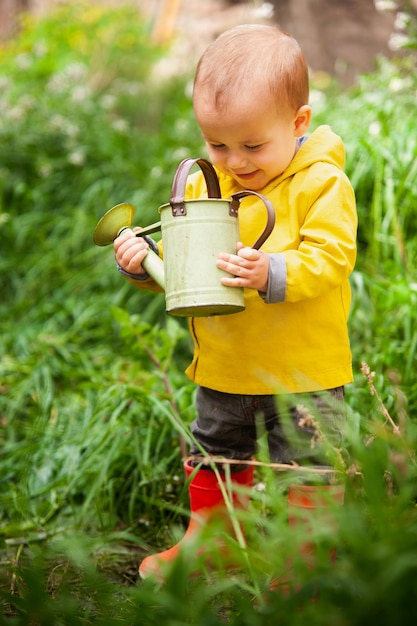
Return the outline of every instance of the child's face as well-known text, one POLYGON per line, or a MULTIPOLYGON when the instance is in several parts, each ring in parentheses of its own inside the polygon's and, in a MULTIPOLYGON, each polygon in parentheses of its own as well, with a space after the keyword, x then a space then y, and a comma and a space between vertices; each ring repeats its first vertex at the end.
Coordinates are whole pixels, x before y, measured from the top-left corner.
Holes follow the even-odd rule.
POLYGON ((296 138, 302 135, 308 127, 310 119, 310 110, 308 106, 302 107, 297 113, 281 115, 275 106, 265 107, 265 102, 255 98, 245 98, 228 106, 225 111, 218 111, 206 100, 194 96, 195 114, 205 140, 211 162, 223 173, 230 176, 244 189, 255 191, 261 190, 273 179, 278 176, 288 167, 296 151, 296 138), (305 108, 306 112, 300 124, 298 113, 305 108))

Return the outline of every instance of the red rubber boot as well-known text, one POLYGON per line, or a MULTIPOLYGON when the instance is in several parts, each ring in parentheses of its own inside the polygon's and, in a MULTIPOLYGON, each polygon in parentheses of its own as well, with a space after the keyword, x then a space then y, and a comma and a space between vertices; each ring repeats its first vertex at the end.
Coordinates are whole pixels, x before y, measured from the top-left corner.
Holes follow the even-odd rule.
MULTIPOLYGON (((164 566, 175 560, 184 546, 196 540, 200 531, 210 520, 222 518, 228 520, 228 515, 221 490, 215 473, 208 469, 198 469, 192 479, 189 488, 191 515, 188 527, 184 536, 178 543, 171 548, 160 553, 146 557, 142 562, 139 568, 139 573, 142 579, 153 576, 162 581, 164 577, 164 566)), ((253 482, 253 467, 249 466, 244 471, 229 474, 232 484, 250 487, 253 482)), ((249 495, 233 492, 233 508, 246 509, 249 502, 249 495)), ((187 480, 195 469, 187 459, 184 465, 187 480)), ((225 474, 220 474, 222 481, 226 483, 225 474)), ((229 486, 226 484, 226 492, 229 486)))
MULTIPOLYGON (((331 529, 332 523, 332 509, 336 506, 342 506, 344 502, 344 485, 340 484, 333 485, 312 486, 304 485, 290 485, 288 497, 289 525, 297 528, 302 527, 307 538, 313 531, 315 526, 321 522, 331 529)), ((297 585, 293 578, 290 563, 288 575, 273 581, 270 586, 270 590, 280 592, 288 596, 292 585, 297 590, 297 585)), ((316 549, 313 541, 307 541, 301 545, 301 555, 309 569, 314 569, 316 549)), ((335 559, 335 550, 331 550, 328 558, 332 563, 335 559)))

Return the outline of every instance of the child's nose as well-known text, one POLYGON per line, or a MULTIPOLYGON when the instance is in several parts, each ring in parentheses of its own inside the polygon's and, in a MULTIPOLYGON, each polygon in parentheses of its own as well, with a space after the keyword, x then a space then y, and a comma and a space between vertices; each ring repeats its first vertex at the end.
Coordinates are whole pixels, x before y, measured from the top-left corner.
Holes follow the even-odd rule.
POLYGON ((228 167, 233 170, 241 169, 245 167, 247 164, 247 160, 244 155, 243 155, 239 152, 230 152, 228 156, 228 167))

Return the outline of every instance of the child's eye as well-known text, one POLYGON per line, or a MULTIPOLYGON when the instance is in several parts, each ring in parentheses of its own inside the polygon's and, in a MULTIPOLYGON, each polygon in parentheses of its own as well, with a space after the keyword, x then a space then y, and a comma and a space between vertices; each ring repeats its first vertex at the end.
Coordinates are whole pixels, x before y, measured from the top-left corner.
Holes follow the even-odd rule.
POLYGON ((213 149, 217 150, 225 148, 225 145, 223 144, 212 144, 214 143, 210 144, 210 147, 213 149))
POLYGON ((251 151, 255 151, 260 149, 263 146, 260 144, 256 145, 253 146, 251 145, 246 145, 245 148, 251 151))

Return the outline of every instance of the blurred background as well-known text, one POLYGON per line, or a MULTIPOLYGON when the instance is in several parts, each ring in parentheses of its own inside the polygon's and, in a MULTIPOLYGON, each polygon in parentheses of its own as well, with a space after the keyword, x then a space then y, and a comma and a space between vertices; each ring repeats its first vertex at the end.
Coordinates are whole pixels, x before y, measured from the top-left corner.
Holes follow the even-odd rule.
MULTIPOLYGON (((314 72, 327 72, 344 82, 351 82, 357 73, 370 71, 375 68, 375 57, 379 55, 390 57, 400 49, 405 26, 402 12, 415 13, 417 9, 417 0, 274 0, 270 2, 234 0, 142 0, 130 0, 138 9, 154 21, 154 37, 161 42, 171 40, 173 36, 178 40, 173 50, 183 65, 195 61, 210 41, 224 30, 236 24, 247 22, 273 22, 289 32, 299 41, 314 72)), ((45 13, 61 0, 2 0, 0 4, 0 37, 5 40, 17 33, 19 12, 30 11, 37 15, 45 13)), ((100 4, 111 4, 113 0, 101 0, 100 4)))

